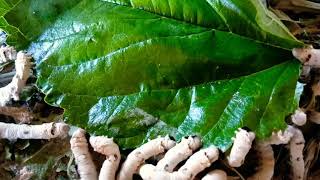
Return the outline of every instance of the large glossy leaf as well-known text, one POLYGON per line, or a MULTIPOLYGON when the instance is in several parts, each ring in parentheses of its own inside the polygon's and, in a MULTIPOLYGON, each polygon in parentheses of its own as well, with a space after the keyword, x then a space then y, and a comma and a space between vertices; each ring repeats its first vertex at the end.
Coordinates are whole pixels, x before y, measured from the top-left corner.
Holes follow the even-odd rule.
MULTIPOLYGON (((43 26, 43 32, 36 31, 34 36, 42 35, 35 40, 30 40, 29 52, 33 53, 38 65, 38 86, 47 95, 46 101, 51 104, 65 108, 66 122, 85 128, 92 133, 114 136, 124 148, 134 147, 149 139, 158 135, 169 134, 178 139, 184 136, 195 134, 202 136, 205 146, 213 144, 225 151, 230 145, 235 129, 245 126, 256 132, 258 138, 264 138, 274 131, 285 127, 284 118, 296 108, 295 89, 300 64, 294 61, 289 49, 300 45, 276 18, 265 9, 258 0, 226 0, 214 1, 196 0, 192 1, 172 0, 165 1, 159 0, 126 0, 108 1, 84 0, 71 8, 64 10, 56 19, 52 25, 43 26)), ((22 27, 20 31, 32 34, 32 30, 28 30, 22 27)))

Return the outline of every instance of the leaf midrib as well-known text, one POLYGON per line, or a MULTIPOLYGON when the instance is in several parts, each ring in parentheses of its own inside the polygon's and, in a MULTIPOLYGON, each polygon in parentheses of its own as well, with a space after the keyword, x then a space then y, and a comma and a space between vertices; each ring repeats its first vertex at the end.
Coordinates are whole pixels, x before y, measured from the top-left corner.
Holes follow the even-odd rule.
MULTIPOLYGON (((182 89, 190 89, 196 86, 203 85, 207 85, 220 81, 228 81, 242 79, 242 78, 245 79, 250 76, 254 76, 259 73, 262 73, 278 66, 280 66, 289 62, 290 61, 286 61, 281 63, 263 70, 248 75, 242 76, 235 78, 222 80, 212 81, 204 83, 202 83, 190 86, 183 87, 178 89, 174 89, 166 88, 160 90, 154 89, 153 88, 152 92, 172 91, 177 91, 177 92, 182 89)), ((112 96, 116 97, 133 95, 141 92, 136 92, 135 92, 127 94, 117 95, 100 96, 84 94, 79 94, 64 92, 59 91, 61 90, 55 89, 56 92, 58 92, 63 95, 72 96, 80 96, 89 97, 100 98, 104 98, 112 96)), ((279 79, 280 78, 278 78, 277 83, 279 79)), ((241 85, 243 82, 242 80, 241 85)), ((282 71, 281 75, 283 73, 282 71)), ((273 88, 274 90, 274 85, 273 88)), ((287 66, 286 68, 288 68, 287 66)), ((142 92, 144 91, 140 91, 142 92)))

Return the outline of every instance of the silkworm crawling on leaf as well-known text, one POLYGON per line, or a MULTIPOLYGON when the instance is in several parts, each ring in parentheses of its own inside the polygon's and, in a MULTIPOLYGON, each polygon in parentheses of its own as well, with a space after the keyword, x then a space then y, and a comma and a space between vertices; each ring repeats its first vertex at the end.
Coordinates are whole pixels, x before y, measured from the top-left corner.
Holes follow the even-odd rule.
POLYGON ((90 137, 90 143, 94 150, 95 151, 102 154, 106 156, 106 159, 103 164, 100 171, 99 176, 99 180, 115 180, 116 176, 116 172, 118 168, 120 161, 121 157, 118 145, 114 143, 112 138, 110 138, 102 136, 98 136, 96 137, 90 137))
POLYGON ((0 106, 3 106, 9 101, 13 98, 15 100, 19 100, 19 95, 22 89, 25 85, 28 78, 29 78, 31 65, 30 60, 31 60, 31 56, 30 56, 25 53, 20 51, 17 55, 17 59, 15 61, 15 65, 16 73, 12 79, 12 80, 7 86, 0 88, 0 106))
POLYGON ((227 175, 225 171, 217 169, 217 170, 210 171, 209 173, 204 176, 201 180, 227 180, 227 175))
POLYGON ((307 116, 305 112, 301 109, 299 109, 301 108, 297 109, 293 115, 291 117, 293 123, 299 126, 301 126, 305 124, 307 120, 307 116))
POLYGON ((17 53, 15 49, 13 47, 9 46, 1 46, 0 49, 0 63, 3 63, 14 60, 17 58, 17 53))
POLYGON ((67 136, 68 135, 69 127, 67 124, 63 123, 46 123, 39 125, 14 124, 0 122, 0 138, 5 139, 15 140, 18 139, 50 139, 60 137, 62 138, 67 136))
POLYGON ((202 171, 206 168, 210 166, 211 164, 217 160, 219 156, 219 152, 217 148, 213 146, 210 147, 205 149, 202 149, 192 155, 187 161, 178 171, 186 175, 191 179, 193 179, 198 173, 202 171))
POLYGON ((163 159, 160 160, 157 164, 157 169, 162 170, 169 171, 167 172, 172 172, 175 167, 182 161, 186 159, 190 156, 191 156, 193 152, 201 146, 201 141, 199 137, 193 137, 189 136, 188 138, 183 138, 180 143, 175 146, 168 151, 165 155, 163 159))
POLYGON ((128 180, 132 179, 133 174, 137 173, 139 168, 144 162, 146 160, 153 156, 161 153, 167 150, 172 148, 175 144, 176 143, 167 136, 165 137, 160 137, 156 139, 150 141, 136 149, 130 153, 125 161, 122 165, 120 171, 118 175, 118 179, 121 180, 128 180))
POLYGON ((239 128, 236 132, 235 138, 233 138, 233 142, 234 142, 229 156, 227 157, 228 161, 228 164, 232 167, 240 167, 244 162, 246 156, 250 149, 251 149, 252 143, 255 137, 255 134, 252 132, 247 132, 246 130, 239 128))
POLYGON ((161 180, 165 179, 186 180, 191 180, 200 172, 211 165, 212 163, 218 159, 219 153, 218 149, 214 146, 204 149, 203 149, 193 154, 186 162, 178 171, 170 172, 162 170, 157 169, 154 165, 148 164, 142 165, 139 171, 140 176, 145 180, 161 180))
POLYGON ((294 48, 292 51, 293 55, 300 61, 304 64, 303 65, 315 67, 320 67, 320 51, 319 49, 315 49, 311 46, 307 46, 309 47, 301 48, 294 48))
POLYGON ((96 167, 95 166, 91 156, 89 152, 88 145, 85 135, 85 131, 82 129, 78 129, 78 130, 74 132, 70 141, 71 146, 71 150, 74 155, 75 161, 77 165, 79 175, 81 180, 96 180, 98 176, 97 175, 96 167))
POLYGON ((289 144, 290 158, 292 167, 293 175, 293 179, 297 180, 302 179, 303 179, 305 169, 304 165, 303 152, 305 141, 302 132, 298 129, 294 127, 290 126, 287 128, 293 133, 293 137, 291 139, 289 144))
POLYGON ((275 145, 284 144, 288 144, 292 137, 293 137, 293 133, 289 125, 287 129, 283 131, 281 130, 277 132, 273 132, 271 136, 267 139, 264 141, 259 143, 263 143, 265 145, 275 145))

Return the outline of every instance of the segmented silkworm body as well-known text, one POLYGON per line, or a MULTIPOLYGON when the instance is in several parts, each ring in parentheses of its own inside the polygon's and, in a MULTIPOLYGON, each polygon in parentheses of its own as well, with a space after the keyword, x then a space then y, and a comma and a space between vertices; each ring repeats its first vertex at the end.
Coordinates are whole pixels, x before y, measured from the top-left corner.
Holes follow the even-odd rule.
POLYGON ((191 179, 193 179, 198 173, 202 171, 206 168, 210 166, 211 164, 217 160, 219 156, 219 152, 217 148, 213 146, 210 147, 205 149, 202 149, 192 155, 187 161, 178 171, 184 174, 191 179))
POLYGON ((99 180, 115 180, 116 176, 116 172, 119 166, 120 161, 121 157, 118 145, 114 143, 112 138, 110 138, 103 136, 97 136, 95 137, 90 137, 90 143, 94 150, 95 151, 102 154, 106 156, 106 160, 104 162, 100 171, 99 178, 99 180))
POLYGON ((142 165, 139 171, 140 176, 145 180, 164 180, 162 179, 171 180, 191 180, 200 172, 211 165, 212 163, 218 159, 219 153, 218 149, 214 146, 204 149, 203 149, 193 154, 187 161, 178 171, 170 172, 163 170, 157 169, 154 165, 148 164, 142 165))
POLYGON ((266 145, 273 145, 288 144, 291 139, 293 135, 293 132, 288 128, 284 131, 281 130, 277 132, 273 132, 272 135, 266 140, 262 142, 266 145))
POLYGON ((85 131, 81 129, 78 129, 78 130, 74 132, 70 141, 71 146, 71 150, 74 155, 75 161, 77 165, 79 175, 80 175, 81 180, 96 180, 98 176, 97 173, 95 165, 89 152, 88 145, 85 135, 85 131))
POLYGON ((172 172, 175 167, 182 161, 186 159, 190 156, 191 156, 193 152, 201 146, 201 141, 199 137, 193 137, 189 136, 191 137, 181 139, 181 142, 172 148, 165 154, 164 158, 159 161, 156 167, 160 170, 164 170, 170 172, 172 172))
POLYGON ((173 172, 170 172, 157 169, 156 166, 155 166, 151 164, 143 164, 139 170, 139 173, 142 179, 145 180, 188 180, 188 177, 181 173, 177 171, 173 172))
POLYGON ((240 167, 244 162, 246 156, 250 149, 252 145, 252 143, 255 137, 255 134, 252 132, 247 132, 246 130, 239 128, 236 132, 235 138, 233 138, 233 145, 230 154, 227 159, 228 159, 228 162, 231 167, 240 167))
POLYGON ((293 55, 299 60, 303 63, 303 65, 315 67, 320 67, 320 51, 319 49, 315 49, 311 46, 307 46, 309 47, 301 48, 294 48, 292 51, 293 55))
POLYGON ((67 124, 63 123, 46 123, 39 125, 16 124, 6 123, 0 122, 0 138, 13 140, 20 139, 50 139, 59 137, 63 137, 67 136, 69 130, 69 126, 67 124))
POLYGON ((293 136, 290 142, 289 146, 290 156, 293 174, 293 179, 297 180, 302 179, 303 179, 305 169, 304 165, 303 152, 305 141, 302 132, 298 129, 291 126, 289 127, 292 133, 293 131, 293 136))
POLYGON ((22 89, 25 85, 27 80, 29 77, 30 73, 31 63, 30 64, 31 57, 25 53, 20 51, 17 55, 17 59, 15 61, 15 65, 16 73, 9 84, 4 87, 0 88, 0 106, 3 106, 12 99, 17 100, 19 100, 19 95, 22 89))
POLYGON ((175 142, 168 137, 168 136, 164 137, 160 137, 156 139, 150 141, 136 149, 130 153, 125 161, 122 165, 120 171, 118 175, 118 179, 121 180, 131 180, 133 176, 133 174, 137 173, 139 168, 144 161, 155 155, 162 153, 167 150, 172 148, 175 144, 175 142))
POLYGON ((4 46, 0 47, 0 63, 3 63, 14 60, 17 58, 17 53, 15 49, 13 47, 9 46, 4 46))

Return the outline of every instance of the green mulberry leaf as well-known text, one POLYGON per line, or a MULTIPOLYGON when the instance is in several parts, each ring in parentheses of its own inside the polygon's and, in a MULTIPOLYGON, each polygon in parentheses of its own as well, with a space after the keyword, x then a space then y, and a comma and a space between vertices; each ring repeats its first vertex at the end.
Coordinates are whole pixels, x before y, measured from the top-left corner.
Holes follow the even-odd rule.
MULTIPOLYGON (((110 1, 83 0, 76 3, 72 8, 66 9, 40 30, 35 31, 36 38, 29 39, 28 51, 32 53, 37 63, 38 75, 37 85, 46 95, 46 102, 65 109, 65 118, 68 123, 82 127, 94 134, 112 136, 125 148, 133 148, 148 140, 159 135, 169 134, 177 139, 189 135, 201 135, 205 146, 214 144, 224 151, 228 149, 232 143, 231 138, 237 128, 248 127, 261 139, 269 136, 271 132, 287 127, 283 119, 297 108, 296 87, 300 64, 291 55, 290 48, 301 45, 275 17, 263 7, 259 0, 196 0, 192 1, 182 0, 118 0, 110 1)), ((33 34, 32 30, 22 27, 21 32, 33 34)), ((13 9, 10 13, 16 13, 13 9)), ((39 17, 41 22, 45 20, 39 17)))

